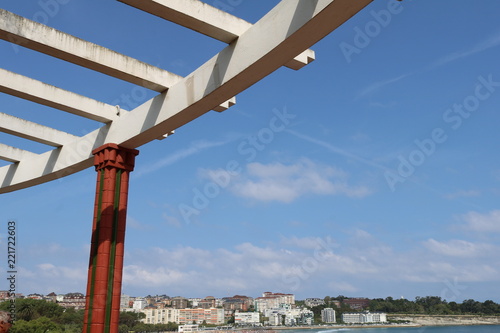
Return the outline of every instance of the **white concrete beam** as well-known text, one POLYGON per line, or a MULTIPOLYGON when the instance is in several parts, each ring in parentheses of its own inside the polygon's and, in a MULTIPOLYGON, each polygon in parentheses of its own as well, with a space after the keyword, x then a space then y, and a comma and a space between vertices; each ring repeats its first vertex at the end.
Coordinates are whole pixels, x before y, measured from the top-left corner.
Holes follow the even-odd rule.
POLYGON ((39 155, 34 153, 14 147, 10 146, 0 143, 0 159, 5 161, 12 162, 16 163, 24 159, 33 158, 35 158, 39 155))
MULTIPOLYGON (((206 35, 223 42, 229 44, 234 41, 252 26, 252 24, 244 20, 212 6, 199 0, 117 0, 151 14, 206 35)), ((285 64, 284 66, 297 70, 303 67, 313 61, 315 56, 313 50, 306 50, 304 54, 294 55, 295 58, 285 64)))
POLYGON ((178 128, 216 107, 262 79, 279 68, 297 54, 313 45, 369 4, 373 0, 286 0, 281 2, 258 22, 238 38, 238 42, 231 44, 191 74, 170 88, 167 93, 162 93, 116 120, 110 124, 56 149, 33 158, 24 159, 18 163, 0 168, 0 194, 35 185, 77 172, 92 165, 92 149, 99 147, 105 143, 115 143, 127 148, 136 148, 178 128))
POLYGON ((151 14, 201 33, 228 44, 232 42, 245 32, 252 24, 242 19, 225 12, 199 0, 117 0, 151 14))
POLYGON ((6 133, 44 144, 56 147, 62 146, 66 143, 78 139, 78 137, 68 133, 61 131, 13 116, 4 113, 0 113, 0 131, 6 133))
MULTIPOLYGON (((2 69, 0 69, 0 91, 8 94, 28 100, 94 120, 105 123, 118 119, 117 111, 116 107, 70 92, 24 76, 2 69)), ((121 110, 122 114, 126 111, 121 110)))
POLYGON ((27 19, 0 8, 0 38, 19 45, 108 75, 160 92, 164 91, 181 79, 182 77, 159 68, 140 61, 87 41, 78 38, 36 22, 27 19))
POLYGON ((346 21, 371 2, 372 0, 286 0, 281 2, 259 21, 238 38, 238 42, 229 44, 226 48, 169 90, 167 94, 161 94, 140 106, 111 125, 106 141, 118 143, 128 148, 136 148, 154 139, 191 121, 259 81, 282 66, 297 54, 313 45, 346 21), (128 132, 117 130, 120 128, 127 128, 128 132))

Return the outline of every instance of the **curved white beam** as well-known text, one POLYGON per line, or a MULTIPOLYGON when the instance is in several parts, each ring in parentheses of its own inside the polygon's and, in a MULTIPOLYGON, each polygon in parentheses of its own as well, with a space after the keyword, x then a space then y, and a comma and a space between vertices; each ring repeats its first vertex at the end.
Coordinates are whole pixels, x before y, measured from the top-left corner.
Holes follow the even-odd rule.
POLYGON ((373 0, 284 0, 234 42, 190 75, 172 87, 165 93, 159 95, 109 124, 77 140, 32 159, 24 159, 16 164, 0 168, 0 192, 7 192, 49 181, 81 170, 92 165, 91 151, 105 143, 115 143, 128 148, 136 148, 174 130, 214 108, 260 80, 280 67, 294 56, 308 48, 339 26, 373 0))
POLYGON ((87 41, 81 39, 36 22, 22 17, 0 8, 0 38, 19 45, 108 75, 160 92, 164 91, 181 79, 182 77, 157 67, 148 64, 87 41))
MULTIPOLYGON (((240 18, 212 6, 199 0, 117 0, 146 12, 203 34, 228 44, 233 42, 253 25, 252 24, 240 18)), ((293 59, 283 65, 292 69, 297 70, 312 62, 315 58, 314 50, 306 50, 303 54, 295 55, 293 59)))

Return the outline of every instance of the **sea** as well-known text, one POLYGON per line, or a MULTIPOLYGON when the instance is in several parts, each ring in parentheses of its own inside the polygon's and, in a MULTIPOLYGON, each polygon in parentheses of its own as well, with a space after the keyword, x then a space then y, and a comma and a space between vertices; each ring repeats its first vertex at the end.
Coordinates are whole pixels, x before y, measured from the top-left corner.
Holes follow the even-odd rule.
POLYGON ((354 333, 360 332, 367 333, 500 333, 500 325, 475 325, 473 326, 433 326, 411 327, 401 327, 379 328, 343 328, 300 330, 283 330, 278 332, 285 333, 335 333, 339 332, 354 333))

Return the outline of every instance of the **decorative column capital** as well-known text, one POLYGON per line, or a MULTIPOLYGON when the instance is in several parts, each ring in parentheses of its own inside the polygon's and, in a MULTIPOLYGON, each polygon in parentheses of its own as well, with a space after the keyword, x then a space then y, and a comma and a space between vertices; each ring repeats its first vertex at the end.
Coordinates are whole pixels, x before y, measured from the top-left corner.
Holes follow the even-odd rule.
POLYGON ((121 169, 127 171, 133 171, 135 163, 135 158, 139 153, 139 151, 135 149, 124 148, 112 143, 108 143, 92 151, 94 155, 94 165, 97 171, 109 166, 121 169))

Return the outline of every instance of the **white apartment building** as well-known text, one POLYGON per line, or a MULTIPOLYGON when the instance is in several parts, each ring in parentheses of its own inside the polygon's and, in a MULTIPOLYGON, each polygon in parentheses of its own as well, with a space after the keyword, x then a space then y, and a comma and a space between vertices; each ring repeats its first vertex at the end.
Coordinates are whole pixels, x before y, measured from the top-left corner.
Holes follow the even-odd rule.
POLYGON ((186 308, 188 309, 179 309, 179 315, 178 324, 202 324, 204 321, 208 324, 222 324, 225 322, 224 309, 220 308, 212 308, 206 309, 198 308, 192 309, 186 308))
POLYGON ((378 323, 387 322, 387 318, 385 313, 378 312, 372 313, 368 311, 363 311, 365 312, 347 313, 343 313, 342 315, 342 319, 344 323, 378 323))
POLYGON ((321 320, 326 323, 335 323, 336 321, 336 311, 331 308, 324 308, 321 312, 321 320))
POLYGON ((234 315, 235 315, 235 323, 238 324, 259 324, 260 320, 260 313, 258 312, 242 312, 236 311, 234 315))
POLYGON ((271 309, 267 309, 263 312, 265 317, 269 318, 269 324, 274 326, 287 325, 287 326, 294 325, 312 325, 314 320, 314 315, 312 311, 305 309, 293 308, 295 309, 289 308, 281 308, 271 309))
POLYGON ((144 309, 147 305, 147 301, 145 299, 141 298, 137 298, 133 303, 133 309, 136 310, 140 310, 144 309))
POLYGON ((200 298, 189 298, 188 301, 191 302, 192 308, 194 308, 198 307, 198 303, 203 299, 200 298))
POLYGON ((120 298, 120 309, 124 309, 129 308, 130 297, 131 296, 122 294, 120 298))
POLYGON ((161 309, 143 309, 139 311, 145 314, 147 316, 141 321, 147 324, 166 324, 169 322, 179 323, 179 309, 167 308, 161 309))
POLYGON ((281 320, 282 316, 278 313, 276 312, 272 312, 274 313, 271 313, 267 316, 265 317, 269 318, 268 324, 272 326, 278 326, 282 324, 281 320))
POLYGON ((273 293, 269 292, 265 292, 262 297, 259 297, 254 300, 254 305, 256 310, 262 313, 267 309, 273 309, 278 308, 283 305, 291 305, 295 304, 295 296, 292 294, 273 293))

